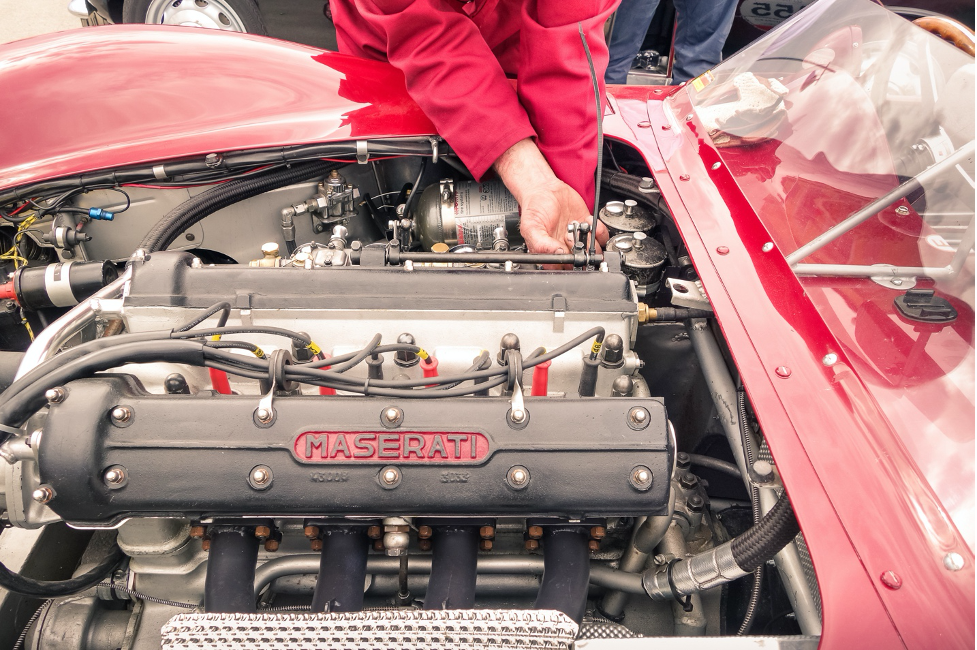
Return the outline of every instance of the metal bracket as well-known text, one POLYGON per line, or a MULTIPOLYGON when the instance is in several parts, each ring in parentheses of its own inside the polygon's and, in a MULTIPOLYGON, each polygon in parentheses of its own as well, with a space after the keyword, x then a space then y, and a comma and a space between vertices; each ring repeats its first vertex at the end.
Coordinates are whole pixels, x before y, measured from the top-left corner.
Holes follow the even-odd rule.
POLYGON ((277 389, 277 381, 272 377, 268 393, 262 396, 254 412, 253 417, 255 425, 261 428, 268 428, 273 424, 276 418, 276 413, 274 407, 274 396, 277 389))
POLYGON ((671 303, 676 306, 704 310, 713 311, 712 307, 704 290, 700 281, 691 281, 672 278, 667 278, 666 282, 672 294, 671 303))
POLYGON ((442 139, 438 137, 431 137, 430 140, 432 148, 432 163, 436 165, 439 161, 439 145, 442 139))
POLYGON ((528 411, 525 407, 523 388, 519 379, 517 379, 514 384, 510 401, 510 409, 507 415, 507 421, 510 427, 516 429, 521 429, 525 428, 529 421, 530 416, 528 411))
POLYGON ((564 329, 566 312, 568 309, 568 304, 566 298, 559 294, 555 294, 552 299, 552 309, 554 313, 554 333, 563 333, 564 329))
POLYGON ((356 155, 357 163, 365 165, 369 162, 368 142, 365 140, 356 140, 356 155))
POLYGON ((896 268, 890 264, 873 264, 872 267, 879 267, 879 275, 871 276, 870 280, 884 287, 900 291, 905 291, 914 288, 916 284, 916 279, 914 276, 886 274, 886 268, 896 268))

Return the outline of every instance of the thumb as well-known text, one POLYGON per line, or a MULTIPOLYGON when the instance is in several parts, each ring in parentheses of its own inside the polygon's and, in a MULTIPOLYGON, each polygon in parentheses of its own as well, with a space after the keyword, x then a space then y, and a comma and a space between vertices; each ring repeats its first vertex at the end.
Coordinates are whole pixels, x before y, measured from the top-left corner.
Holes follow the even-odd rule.
POLYGON ((566 247, 554 238, 541 229, 528 227, 523 229, 523 237, 526 243, 528 252, 532 253, 553 254, 566 254, 566 247))

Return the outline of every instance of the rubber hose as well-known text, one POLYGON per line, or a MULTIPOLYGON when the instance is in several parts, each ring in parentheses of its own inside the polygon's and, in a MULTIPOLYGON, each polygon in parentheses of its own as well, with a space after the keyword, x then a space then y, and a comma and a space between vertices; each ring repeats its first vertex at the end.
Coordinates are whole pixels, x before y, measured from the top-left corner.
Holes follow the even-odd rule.
POLYGON ((324 527, 321 537, 323 544, 318 577, 313 596, 312 612, 325 612, 328 604, 328 612, 352 612, 359 611, 363 608, 367 558, 369 547, 365 529, 361 526, 324 527))
POLYGON ((148 253, 164 250, 185 230, 217 211, 246 199, 317 176, 323 175, 335 169, 342 167, 343 163, 315 162, 301 164, 263 175, 235 180, 220 184, 182 203, 163 217, 142 240, 139 247, 148 253))
POLYGON ((544 558, 544 572, 535 608, 561 611, 579 624, 585 612, 590 574, 590 555, 588 545, 588 530, 579 526, 544 528, 543 544, 544 558))
MULTIPOLYGON (((761 594, 763 574, 763 563, 753 571, 753 582, 746 612, 743 620, 736 634, 740 636, 748 633, 752 625, 761 594)), ((747 419, 746 400, 745 390, 741 389, 737 392, 737 404, 739 424, 748 466, 752 468, 756 459, 755 456, 747 419)), ((750 494, 753 520, 755 526, 760 522, 761 516, 759 497, 759 491, 756 485, 750 484, 750 494)))
POLYGON ((13 382, 20 365, 25 355, 23 352, 3 351, 0 354, 0 391, 6 390, 13 382))
POLYGON ((750 572, 771 558, 792 540, 800 531, 789 500, 782 496, 775 505, 759 523, 731 541, 731 549, 734 560, 741 569, 750 572))
POLYGON ((470 526, 440 526, 434 528, 432 566, 432 570, 424 601, 424 608, 428 610, 455 609, 469 609, 474 607, 477 569, 477 555, 479 542, 478 527, 470 526))
POLYGON ((205 585, 205 608, 208 613, 254 613, 256 609, 253 589, 259 545, 259 540, 255 537, 253 528, 233 526, 213 528, 210 532, 210 546, 205 585))
POLYGON ((55 598, 72 595, 87 590, 100 582, 108 575, 124 556, 123 551, 116 545, 112 551, 105 558, 89 571, 75 578, 59 581, 45 581, 28 578, 11 571, 4 565, 0 563, 0 586, 8 591, 32 598, 43 599, 55 598))
MULTIPOLYGON (((697 454, 689 454, 690 459, 692 464, 700 467, 712 469, 733 476, 739 480, 742 480, 742 475, 739 469, 735 464, 708 456, 697 454)), ((754 519, 754 523, 758 523, 759 517, 754 519)))
POLYGON ((620 172, 607 167, 602 174, 601 187, 633 199, 654 209, 671 218, 671 214, 661 197, 660 193, 646 193, 639 190, 640 179, 633 175, 620 172))

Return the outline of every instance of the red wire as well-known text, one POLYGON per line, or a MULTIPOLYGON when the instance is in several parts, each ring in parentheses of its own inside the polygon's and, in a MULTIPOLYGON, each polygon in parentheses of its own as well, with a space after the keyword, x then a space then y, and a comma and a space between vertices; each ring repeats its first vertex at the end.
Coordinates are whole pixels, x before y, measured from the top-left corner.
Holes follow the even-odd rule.
POLYGON ((30 204, 26 202, 10 213, 10 217, 15 215, 21 211, 30 204))

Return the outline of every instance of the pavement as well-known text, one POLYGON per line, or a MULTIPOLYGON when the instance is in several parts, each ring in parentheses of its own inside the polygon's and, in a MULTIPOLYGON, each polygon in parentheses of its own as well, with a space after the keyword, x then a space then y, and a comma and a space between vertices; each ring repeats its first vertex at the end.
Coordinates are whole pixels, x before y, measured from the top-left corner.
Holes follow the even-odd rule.
MULTIPOLYGON (((264 0, 261 4, 263 15, 271 36, 285 40, 291 40, 330 50, 336 50, 335 30, 332 25, 323 15, 324 0, 264 0)), ((0 0, 0 44, 46 33, 81 27, 80 20, 67 12, 68 0, 0 0)))
POLYGON ((67 12, 68 0, 0 0, 0 43, 4 43, 46 33, 78 28, 81 26, 80 20, 67 12))

